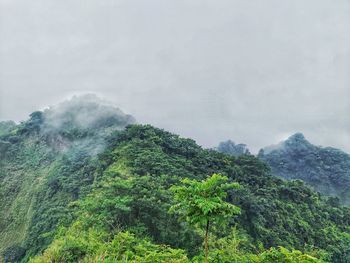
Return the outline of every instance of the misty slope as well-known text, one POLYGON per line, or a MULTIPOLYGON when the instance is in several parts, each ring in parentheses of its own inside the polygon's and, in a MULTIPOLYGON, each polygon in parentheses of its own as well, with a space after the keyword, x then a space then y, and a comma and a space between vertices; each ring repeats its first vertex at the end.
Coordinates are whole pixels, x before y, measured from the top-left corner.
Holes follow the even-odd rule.
POLYGON ((228 140, 219 143, 218 147, 214 148, 214 150, 219 151, 217 152, 228 154, 234 156, 239 156, 245 154, 250 154, 249 150, 245 144, 235 144, 232 140, 228 140))
MULTIPOLYGON (((32 262, 47 262, 43 260, 61 259, 75 261, 80 258, 82 262, 98 262, 97 258, 103 257, 108 263, 118 253, 120 245, 113 240, 119 240, 121 233, 115 230, 121 228, 130 231, 139 237, 148 237, 157 244, 165 244, 175 248, 180 248, 190 255, 198 253, 200 246, 198 234, 187 225, 179 222, 176 217, 167 213, 172 201, 169 187, 177 183, 182 178, 201 179, 215 172, 220 172, 241 185, 240 189, 230 191, 228 200, 240 207, 242 211, 241 215, 231 219, 231 224, 236 224, 241 232, 246 234, 248 242, 247 252, 254 246, 262 245, 266 248, 279 245, 306 250, 318 248, 328 253, 333 262, 347 262, 350 258, 350 209, 332 206, 300 181, 287 182, 270 175, 268 167, 252 155, 244 155, 236 158, 209 150, 204 150, 189 139, 182 139, 175 135, 150 126, 134 125, 111 136, 106 151, 99 155, 95 175, 97 179, 91 190, 90 194, 75 204, 63 231, 58 234, 42 257, 37 258, 32 262), (97 247, 105 247, 110 252, 106 254, 97 247), (103 240, 96 243, 96 239, 103 240)), ((229 234, 227 228, 218 234, 224 236, 229 234)), ((143 261, 147 262, 168 262, 166 261, 143 261)), ((172 262, 188 262, 186 261, 168 261, 172 262)), ((272 260, 263 262, 277 262, 272 260)))
POLYGON ((350 155, 340 150, 329 147, 320 147, 313 145, 305 139, 302 134, 297 133, 278 145, 266 148, 259 153, 259 158, 267 163, 272 168, 272 173, 286 179, 300 179, 310 185, 316 190, 324 194, 329 195, 338 196, 343 203, 350 204, 350 155))
POLYGON ((0 122, 0 129, 0 253, 10 246, 15 254, 21 255, 25 252, 22 247, 26 247, 27 253, 36 253, 43 244, 48 244, 52 237, 49 232, 54 229, 60 218, 66 211, 68 203, 79 198, 86 186, 91 185, 94 179, 91 168, 95 154, 104 150, 104 140, 112 131, 122 129, 127 125, 135 122, 131 116, 123 114, 120 110, 107 104, 93 96, 88 95, 80 97, 75 97, 70 100, 45 110, 32 113, 29 120, 18 125, 11 122, 0 122))
POLYGON ((29 120, 18 125, 11 122, 2 122, 0 126, 0 236, 1 259, 13 262, 78 262, 125 262, 125 256, 136 262, 188 262, 192 256, 200 255, 201 241, 198 232, 167 212, 173 201, 169 188, 183 178, 202 179, 217 172, 240 184, 242 188, 229 191, 228 201, 242 208, 239 216, 231 218, 230 223, 214 233, 221 240, 212 257, 228 254, 228 261, 219 260, 214 262, 230 262, 239 255, 238 262, 249 253, 259 262, 276 262, 264 258, 275 255, 284 255, 290 253, 263 250, 281 245, 290 249, 298 249, 333 262, 350 262, 350 208, 335 205, 298 181, 285 181, 271 175, 268 167, 254 156, 248 154, 236 157, 201 148, 195 142, 147 125, 131 125, 135 119, 91 96, 78 97, 41 112, 33 112, 29 120), (232 254, 232 241, 228 237, 236 238, 236 234, 230 230, 233 225, 237 226, 238 235, 243 241, 239 248, 240 254, 232 254))

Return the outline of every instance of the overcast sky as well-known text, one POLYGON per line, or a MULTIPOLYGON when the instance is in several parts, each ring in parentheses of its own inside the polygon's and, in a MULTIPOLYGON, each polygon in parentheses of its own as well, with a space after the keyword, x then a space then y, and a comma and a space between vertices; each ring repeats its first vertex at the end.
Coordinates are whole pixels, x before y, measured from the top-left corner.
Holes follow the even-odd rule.
POLYGON ((58 102, 74 94, 93 92, 113 102, 125 112, 133 115, 140 123, 148 123, 194 139, 204 147, 211 147, 226 139, 247 144, 254 152, 261 147, 275 143, 296 132, 303 132, 310 141, 319 145, 339 147, 350 153, 350 0, 214 0, 210 1, 186 0, 127 0, 123 1, 113 0, 0 0, 0 120, 24 120, 33 111, 58 102))

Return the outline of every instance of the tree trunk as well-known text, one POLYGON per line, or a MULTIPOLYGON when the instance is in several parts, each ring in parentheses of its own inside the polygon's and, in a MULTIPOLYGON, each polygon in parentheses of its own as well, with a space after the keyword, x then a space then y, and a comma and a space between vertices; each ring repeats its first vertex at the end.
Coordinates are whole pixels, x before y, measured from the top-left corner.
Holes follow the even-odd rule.
POLYGON ((208 263, 208 254, 209 250, 208 245, 208 241, 209 225, 210 223, 208 219, 207 221, 206 229, 205 238, 205 263, 208 263))

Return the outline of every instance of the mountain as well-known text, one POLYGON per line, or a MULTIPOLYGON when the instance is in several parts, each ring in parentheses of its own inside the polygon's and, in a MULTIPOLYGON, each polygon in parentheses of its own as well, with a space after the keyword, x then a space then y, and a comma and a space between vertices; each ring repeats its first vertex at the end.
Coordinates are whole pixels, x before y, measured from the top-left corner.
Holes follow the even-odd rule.
POLYGON ((249 150, 245 144, 235 144, 232 140, 228 140, 226 141, 220 142, 217 148, 213 149, 219 152, 228 154, 234 156, 239 156, 245 154, 250 154, 249 150))
POLYGON ((350 262, 350 208, 341 206, 304 185, 300 180, 288 181, 272 176, 269 167, 256 157, 247 154, 236 157, 201 148, 194 141, 148 125, 135 124, 135 119, 114 107, 90 96, 75 98, 51 108, 32 113, 27 121, 17 124, 9 122, 1 124, 0 193, 0 251, 3 262, 191 262, 201 262, 202 232, 183 221, 176 215, 169 213, 169 208, 175 203, 170 188, 180 183, 182 179, 203 180, 216 172, 228 177, 228 181, 239 183, 240 188, 229 190, 226 200, 241 209, 240 214, 229 218, 226 225, 211 227, 211 262, 277 262, 281 258, 289 258, 287 262, 304 259, 299 262, 350 262))
POLYGON ((26 254, 31 255, 37 252, 43 246, 48 244, 52 238, 48 233, 54 229, 61 217, 66 212, 68 203, 79 198, 87 185, 91 185, 94 179, 93 172, 95 168, 92 162, 96 155, 104 150, 106 144, 105 139, 113 132, 135 122, 132 116, 124 114, 118 109, 91 95, 87 95, 73 98, 60 104, 41 111, 33 112, 28 120, 17 125, 13 122, 0 122, 0 254, 6 249, 17 245, 18 254, 23 251, 22 246, 26 247, 26 254))
POLYGON ((298 179, 302 180, 319 192, 324 194, 338 197, 343 204, 350 204, 350 155, 340 150, 329 147, 323 147, 315 146, 305 139, 304 135, 300 133, 296 133, 280 144, 273 146, 264 148, 259 154, 259 158, 268 164, 271 168, 273 174, 286 179, 298 179))

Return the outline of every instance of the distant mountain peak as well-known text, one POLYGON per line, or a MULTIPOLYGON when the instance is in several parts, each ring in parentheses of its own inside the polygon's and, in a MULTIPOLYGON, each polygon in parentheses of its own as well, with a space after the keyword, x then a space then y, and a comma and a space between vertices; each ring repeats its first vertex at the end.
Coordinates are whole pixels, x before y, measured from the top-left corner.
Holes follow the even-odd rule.
POLYGON ((127 125, 136 123, 135 119, 130 115, 124 113, 110 102, 104 100, 93 94, 86 94, 79 96, 75 96, 56 105, 48 107, 43 111, 37 111, 30 114, 30 118, 28 121, 24 122, 21 131, 23 133, 34 134, 38 133, 45 136, 47 138, 54 138, 53 141, 69 141, 77 139, 81 139, 94 134, 101 133, 107 134, 115 130, 119 130, 125 128, 127 125))
POLYGON ((241 144, 243 143, 237 144, 235 144, 232 140, 228 140, 226 141, 220 142, 217 148, 214 149, 218 151, 219 152, 224 153, 235 156, 238 156, 246 154, 250 154, 249 149, 248 149, 246 144, 241 144))
POLYGON ((318 191, 327 195, 334 195, 339 197, 342 203, 350 204, 350 155, 338 149, 327 147, 315 146, 306 139, 302 133, 296 133, 277 145, 267 147, 260 151, 258 157, 267 163, 271 167, 273 174, 286 179, 301 179, 318 191))
POLYGON ((303 143, 307 142, 308 144, 308 142, 303 134, 304 133, 297 132, 299 133, 296 133, 290 136, 285 142, 299 143, 303 143))
POLYGON ((289 137, 285 140, 273 145, 267 146, 260 150, 260 155, 263 154, 268 154, 276 150, 284 150, 292 148, 297 148, 302 146, 305 147, 313 146, 312 145, 305 137, 301 132, 297 132, 289 137))
POLYGON ((289 137, 288 139, 294 139, 305 140, 305 137, 303 133, 299 132, 298 132, 294 134, 289 137))
POLYGON ((294 152, 298 152, 302 151, 305 152, 314 151, 314 149, 316 146, 309 142, 302 133, 295 133, 295 134, 291 136, 286 140, 281 143, 281 146, 283 146, 277 150, 284 150, 294 152))
POLYGON ((54 106, 50 107, 44 111, 45 119, 46 123, 54 127, 60 127, 69 123, 75 127, 86 128, 95 128, 111 126, 119 126, 123 127, 128 124, 135 123, 135 119, 130 115, 125 114, 118 108, 111 103, 100 98, 94 94, 86 94, 79 96, 75 96, 54 106))

